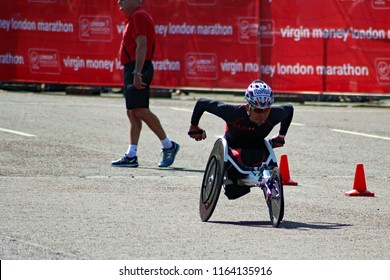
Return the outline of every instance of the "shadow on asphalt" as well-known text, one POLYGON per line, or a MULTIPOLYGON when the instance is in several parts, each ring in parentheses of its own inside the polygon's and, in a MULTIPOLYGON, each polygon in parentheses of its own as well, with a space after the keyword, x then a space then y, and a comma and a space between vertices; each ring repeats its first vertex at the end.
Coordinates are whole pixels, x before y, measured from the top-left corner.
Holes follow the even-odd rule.
MULTIPOLYGON (((315 229, 327 230, 334 229, 339 229, 343 227, 352 226, 351 224, 328 223, 306 223, 290 221, 282 221, 280 225, 279 224, 279 228, 294 229, 304 230, 315 229)), ((208 221, 208 223, 223 224, 239 226, 256 227, 272 227, 270 221, 241 221, 237 222, 227 221, 208 221)))
POLYGON ((195 169, 191 169, 176 167, 157 168, 150 167, 138 167, 142 169, 157 170, 164 171, 168 171, 172 172, 173 171, 186 172, 203 173, 206 171, 204 169, 200 170, 195 169))

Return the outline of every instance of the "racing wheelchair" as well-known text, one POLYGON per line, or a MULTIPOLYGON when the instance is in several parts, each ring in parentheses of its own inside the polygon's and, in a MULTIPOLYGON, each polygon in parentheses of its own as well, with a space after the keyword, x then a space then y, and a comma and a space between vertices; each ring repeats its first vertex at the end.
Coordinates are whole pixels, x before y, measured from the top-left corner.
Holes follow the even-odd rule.
POLYGON ((236 199, 250 192, 250 188, 259 187, 263 192, 266 203, 268 207, 270 220, 273 227, 278 227, 284 216, 284 201, 283 188, 281 176, 277 163, 276 157, 270 142, 264 139, 264 144, 268 151, 268 155, 264 161, 259 165, 254 167, 247 167, 237 160, 237 151, 228 147, 227 141, 224 137, 220 137, 215 142, 209 157, 204 174, 201 188, 199 208, 200 215, 202 222, 207 222, 213 214, 219 198, 222 187, 224 187, 226 196, 230 199, 236 199))

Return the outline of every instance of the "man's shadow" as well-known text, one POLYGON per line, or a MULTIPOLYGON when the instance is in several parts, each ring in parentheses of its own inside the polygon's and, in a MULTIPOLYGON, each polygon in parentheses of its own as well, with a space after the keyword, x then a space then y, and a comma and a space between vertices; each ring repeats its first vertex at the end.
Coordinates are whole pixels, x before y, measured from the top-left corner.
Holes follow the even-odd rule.
MULTIPOLYGON (((327 230, 341 229, 343 227, 354 226, 351 224, 329 223, 319 222, 307 223, 291 221, 285 221, 280 222, 279 228, 291 229, 306 230, 314 229, 327 230)), ((270 221, 241 221, 237 222, 227 221, 208 221, 208 223, 221 224, 233 225, 237 226, 256 227, 272 227, 270 221)))

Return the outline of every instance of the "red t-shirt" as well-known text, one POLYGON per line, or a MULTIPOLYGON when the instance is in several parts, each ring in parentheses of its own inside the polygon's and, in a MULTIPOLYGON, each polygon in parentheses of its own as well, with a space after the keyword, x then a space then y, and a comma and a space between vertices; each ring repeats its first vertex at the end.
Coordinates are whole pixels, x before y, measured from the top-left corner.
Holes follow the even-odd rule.
POLYGON ((128 21, 123 34, 122 43, 120 47, 120 58, 122 65, 125 65, 132 61, 135 61, 135 57, 136 49, 137 45, 136 44, 135 38, 140 35, 146 36, 147 40, 147 49, 146 56, 145 60, 151 60, 153 52, 153 47, 155 40, 155 29, 153 20, 151 16, 143 9, 138 7, 133 12, 128 21), (130 61, 123 47, 124 45, 130 58, 130 61))

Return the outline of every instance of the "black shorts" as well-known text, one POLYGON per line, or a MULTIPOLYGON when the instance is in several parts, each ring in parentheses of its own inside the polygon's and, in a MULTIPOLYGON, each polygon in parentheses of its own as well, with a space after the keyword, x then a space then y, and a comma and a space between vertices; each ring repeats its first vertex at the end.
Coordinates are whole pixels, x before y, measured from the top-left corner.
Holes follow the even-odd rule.
POLYGON ((150 87, 153 77, 154 70, 153 65, 151 61, 145 61, 144 66, 142 70, 142 81, 148 85, 143 89, 136 89, 133 85, 133 73, 135 66, 135 62, 132 62, 124 66, 124 93, 126 104, 126 109, 129 110, 137 108, 149 108, 150 87))

